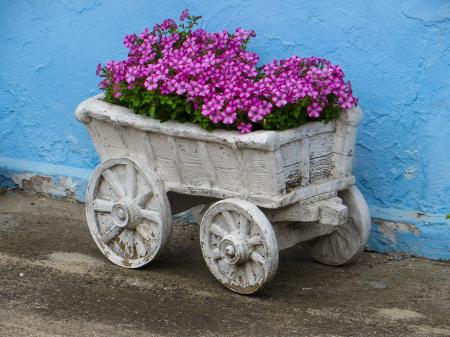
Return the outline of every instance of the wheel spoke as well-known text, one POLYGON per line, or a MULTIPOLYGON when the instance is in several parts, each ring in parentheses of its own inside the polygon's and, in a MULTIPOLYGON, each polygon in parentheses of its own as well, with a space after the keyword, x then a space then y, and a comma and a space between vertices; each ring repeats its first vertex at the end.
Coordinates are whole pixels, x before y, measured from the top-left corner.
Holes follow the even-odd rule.
POLYGON ((106 181, 111 187, 116 195, 119 199, 123 198, 125 196, 125 192, 123 188, 118 181, 115 175, 110 169, 107 169, 102 172, 102 175, 106 181))
POLYGON ((332 254, 332 256, 338 256, 338 250, 336 246, 336 240, 337 239, 333 240, 332 236, 328 236, 326 247, 330 247, 328 249, 329 252, 331 248, 332 254))
POLYGON ((257 263, 263 265, 265 262, 265 260, 261 254, 255 251, 253 251, 250 256, 251 260, 252 260, 257 263))
POLYGON ((221 213, 227 224, 230 228, 231 230, 235 230, 237 226, 236 225, 236 221, 234 217, 233 216, 230 211, 222 211, 222 213, 221 213))
MULTIPOLYGON (((338 230, 335 231, 337 236, 341 237, 348 245, 351 245, 355 243, 355 241, 350 240, 351 235, 344 235, 344 233, 342 233, 342 231, 338 229, 338 230)), ((356 236, 358 235, 353 235, 356 236)))
POLYGON ((225 261, 221 260, 220 261, 221 268, 224 274, 230 279, 234 279, 234 275, 236 272, 236 265, 227 263, 225 261))
POLYGON ((132 198, 134 198, 136 186, 136 171, 133 165, 131 163, 127 165, 126 164, 126 168, 127 188, 127 195, 132 198))
POLYGON ((99 199, 95 199, 93 203, 93 209, 99 212, 105 212, 110 213, 114 204, 114 202, 109 200, 99 199))
POLYGON ((133 256, 134 250, 134 231, 130 229, 122 231, 122 232, 119 237, 119 238, 124 245, 124 256, 129 257, 133 256))
POLYGON ((251 261, 247 261, 244 266, 245 270, 245 273, 248 285, 249 284, 253 284, 255 280, 255 276, 252 268, 251 261))
POLYGON ((238 270, 237 277, 239 281, 240 284, 246 284, 247 282, 247 276, 245 267, 245 263, 244 265, 239 265, 238 270))
POLYGON ((159 225, 161 222, 161 217, 159 212, 151 210, 144 209, 140 209, 139 213, 141 217, 153 223, 155 223, 159 225))
POLYGON ((229 275, 230 279, 235 280, 235 279, 237 276, 239 270, 238 269, 238 265, 232 264, 231 263, 229 270, 228 268, 229 272, 229 275))
POLYGON ((221 258, 220 250, 217 248, 215 248, 211 250, 211 258, 215 260, 217 260, 221 258))
POLYGON ((248 244, 252 246, 262 245, 263 243, 263 241, 261 237, 259 236, 261 235, 257 235, 252 237, 247 240, 248 244))
POLYGON ((117 254, 122 255, 122 250, 120 246, 117 241, 113 241, 113 243, 111 247, 112 250, 117 254))
POLYGON ((240 224, 239 230, 241 234, 247 235, 250 231, 250 223, 248 219, 243 215, 241 214, 239 217, 239 226, 240 224))
MULTIPOLYGON (((334 245, 336 246, 336 250, 340 259, 345 259, 345 253, 349 251, 351 252, 355 252, 359 249, 359 245, 360 243, 356 240, 350 240, 351 235, 346 235, 339 230, 336 231, 336 235, 334 239, 334 245)), ((357 237, 357 234, 352 237, 357 237)))
POLYGON ((147 251, 147 248, 141 236, 137 230, 134 235, 134 238, 135 242, 134 242, 137 255, 139 256, 137 257, 142 257, 146 255, 147 251))
POLYGON ((143 224, 139 224, 136 226, 136 230, 141 237, 142 238, 148 241, 156 238, 157 237, 154 230, 153 230, 151 225, 147 223, 141 223, 143 224))
MULTIPOLYGON (((154 193, 150 190, 145 190, 137 195, 135 199, 136 203, 141 207, 145 207, 146 203, 152 198, 153 194, 154 193)), ((147 188, 149 187, 147 186, 146 186, 147 188)))
POLYGON ((122 232, 122 228, 114 225, 106 231, 105 232, 102 236, 102 241, 107 244, 108 244, 116 237, 122 232))
POLYGON ((212 223, 210 228, 210 232, 215 235, 222 238, 228 234, 221 226, 216 223, 212 223))

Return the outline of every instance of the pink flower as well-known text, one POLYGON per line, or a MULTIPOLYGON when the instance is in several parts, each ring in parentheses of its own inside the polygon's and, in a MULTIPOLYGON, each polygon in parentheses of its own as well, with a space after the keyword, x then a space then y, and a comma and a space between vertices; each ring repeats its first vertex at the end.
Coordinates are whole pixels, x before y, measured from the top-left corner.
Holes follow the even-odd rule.
POLYGON ((132 48, 134 46, 137 36, 138 35, 134 34, 132 35, 126 35, 123 42, 125 47, 128 48, 132 48))
POLYGON ((179 19, 180 21, 184 21, 185 19, 189 17, 189 13, 188 9, 184 9, 181 14, 179 19))
POLYGON ((153 27, 153 32, 160 32, 161 30, 161 25, 159 24, 155 24, 153 27))
POLYGON ((320 105, 320 104, 316 102, 312 102, 307 108, 308 117, 317 118, 319 117, 321 112, 323 109, 320 105))
POLYGON ((146 89, 152 91, 150 90, 155 90, 158 86, 158 79, 154 77, 148 76, 150 77, 147 77, 144 83, 144 85, 146 89))
POLYGON ((161 29, 164 30, 173 29, 177 29, 178 27, 174 20, 169 18, 170 19, 165 19, 161 25, 161 29))
POLYGON ((238 124, 237 128, 240 132, 240 133, 244 134, 246 133, 250 133, 252 129, 252 124, 250 123, 244 123, 242 122, 238 124))
POLYGON ((225 124, 229 124, 227 125, 233 124, 236 120, 236 113, 232 113, 230 114, 226 114, 223 116, 223 120, 221 121, 225 124))

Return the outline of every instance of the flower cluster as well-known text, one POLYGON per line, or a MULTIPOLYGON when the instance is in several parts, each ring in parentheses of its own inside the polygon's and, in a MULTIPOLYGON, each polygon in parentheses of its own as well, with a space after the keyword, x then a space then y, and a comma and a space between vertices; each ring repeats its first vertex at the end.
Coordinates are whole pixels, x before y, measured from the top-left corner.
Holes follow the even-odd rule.
MULTIPOLYGON (((255 31, 237 28, 233 34, 226 31, 210 33, 202 29, 193 29, 200 17, 190 15, 186 9, 181 13, 179 26, 173 19, 166 19, 160 24, 155 25, 151 31, 147 28, 139 35, 135 34, 124 36, 124 46, 129 49, 128 59, 118 61, 109 61, 105 67, 97 66, 97 74, 106 78, 100 82, 100 88, 106 89, 110 101, 127 104, 130 99, 136 102, 136 96, 143 97, 143 91, 153 94, 153 98, 143 99, 139 98, 137 104, 147 101, 155 102, 154 97, 177 95, 193 106, 192 118, 186 119, 193 122, 206 119, 215 127, 224 127, 237 129, 244 133, 263 127, 266 116, 278 113, 287 107, 293 109, 300 104, 309 119, 318 119, 326 107, 333 106, 346 109, 356 106, 357 100, 353 97, 350 82, 344 82, 344 75, 340 67, 332 64, 327 60, 316 58, 301 58, 296 56, 258 67, 259 55, 245 49, 249 39, 255 36, 255 31)), ((283 129, 283 125, 272 125, 273 128, 283 129)))

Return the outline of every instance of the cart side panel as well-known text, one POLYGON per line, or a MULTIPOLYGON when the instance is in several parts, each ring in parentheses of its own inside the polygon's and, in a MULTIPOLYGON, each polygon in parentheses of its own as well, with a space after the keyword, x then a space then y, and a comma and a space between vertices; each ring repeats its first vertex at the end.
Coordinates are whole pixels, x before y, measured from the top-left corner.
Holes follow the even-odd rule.
POLYGON ((285 190, 288 192, 299 186, 306 186, 309 182, 309 137, 281 145, 280 150, 284 176, 285 186, 285 190))
MULTIPOLYGON (((281 182, 282 170, 279 166, 280 162, 276 157, 277 153, 273 151, 239 148, 231 144, 227 145, 182 137, 169 136, 162 134, 133 130, 135 132, 140 132, 145 140, 136 143, 140 146, 145 146, 146 163, 157 172, 169 190, 182 191, 214 196, 221 195, 227 195, 228 192, 235 196, 245 197, 250 196, 271 196, 275 197, 281 194, 280 188, 284 186, 281 182)), ((133 148, 133 152, 142 153, 138 148, 133 148)))
POLYGON ((332 156, 334 136, 334 132, 326 132, 328 133, 321 134, 311 137, 310 144, 310 152, 309 156, 310 160, 310 183, 314 183, 329 179, 331 177, 332 163, 332 156))
MULTIPOLYGON (((176 180, 165 179, 169 188, 195 190, 202 189, 206 191, 227 192, 233 192, 244 197, 252 195, 274 196, 279 195, 276 172, 276 161, 273 157, 274 152, 252 149, 238 148, 232 145, 227 145, 199 140, 167 136, 167 141, 170 145, 170 150, 174 159, 172 165, 176 167, 180 178, 176 180), (178 180, 178 184, 173 183, 178 180)), ((163 171, 159 170, 160 175, 166 177, 163 171)))
POLYGON ((334 135, 332 161, 333 166, 331 173, 334 178, 341 178, 350 176, 352 172, 353 159, 355 154, 355 145, 357 133, 357 128, 359 123, 362 118, 362 111, 358 106, 349 110, 343 111, 337 122, 336 131, 334 135))
POLYGON ((208 189, 213 186, 213 182, 210 177, 211 171, 209 160, 205 154, 205 150, 201 144, 201 142, 194 139, 178 138, 167 136, 168 143, 171 144, 171 147, 173 155, 176 160, 174 163, 180 175, 180 180, 183 186, 190 186, 208 189))
POLYGON ((115 126, 108 122, 92 119, 87 125, 88 130, 90 134, 97 152, 101 160, 104 161, 111 158, 125 157, 128 151, 119 134, 115 126))
POLYGON ((112 158, 123 157, 131 157, 138 159, 157 172, 169 190, 183 191, 200 190, 202 195, 220 195, 229 192, 236 196, 249 197, 255 196, 276 197, 292 191, 297 188, 329 179, 332 173, 334 156, 332 152, 335 147, 335 132, 323 132, 281 145, 279 149, 271 151, 252 149, 181 137, 170 136, 154 132, 147 132, 134 128, 94 119, 87 125, 102 161, 112 158))
POLYGON ((298 139, 290 139, 290 141, 280 145, 279 151, 284 174, 285 188, 287 193, 295 189, 307 186, 311 184, 319 184, 335 178, 346 178, 351 177, 357 128, 362 115, 361 109, 357 107, 352 109, 343 111, 340 117, 335 124, 331 123, 326 124, 322 127, 312 128, 309 134, 298 139))
POLYGON ((330 179, 331 175, 332 165, 332 153, 323 156, 310 159, 310 168, 311 166, 310 175, 310 183, 312 184, 316 183, 330 179))
POLYGON ((327 156, 331 154, 333 149, 333 137, 334 133, 328 132, 323 134, 319 134, 311 137, 310 142, 309 156, 311 159, 316 158, 327 156))
POLYGON ((330 178, 332 169, 332 156, 334 136, 334 129, 327 132, 323 132, 316 134, 281 145, 280 150, 284 174, 285 184, 285 188, 287 192, 299 187, 303 187, 313 183, 319 182, 330 178))
POLYGON ((244 149, 239 152, 242 152, 242 162, 244 166, 242 172, 244 173, 241 177, 241 181, 245 194, 251 196, 279 196, 282 192, 279 180, 280 172, 279 161, 277 157, 277 151, 266 151, 251 149, 244 149))
POLYGON ((179 168, 176 164, 177 158, 174 152, 174 144, 170 143, 167 136, 163 134, 145 132, 141 131, 145 140, 145 151, 148 167, 156 171, 165 184, 169 182, 175 185, 180 185, 183 183, 181 171, 179 173, 179 168))
POLYGON ((199 142, 201 146, 204 160, 204 164, 207 168, 207 173, 210 178, 211 188, 223 190, 241 194, 243 189, 240 183, 242 177, 242 171, 240 167, 240 163, 237 158, 240 154, 236 153, 231 147, 215 143, 211 143, 199 142))

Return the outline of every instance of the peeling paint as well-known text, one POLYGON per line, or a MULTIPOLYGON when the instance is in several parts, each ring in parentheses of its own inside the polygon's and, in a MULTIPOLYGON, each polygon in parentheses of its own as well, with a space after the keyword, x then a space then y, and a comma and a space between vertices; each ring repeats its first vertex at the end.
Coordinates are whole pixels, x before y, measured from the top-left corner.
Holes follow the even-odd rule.
POLYGON ((450 219, 446 219, 445 213, 434 214, 426 213, 419 211, 404 211, 396 209, 371 208, 371 214, 373 218, 372 230, 368 246, 370 250, 389 253, 399 253, 439 260, 450 260, 450 219))
POLYGON ((80 169, 71 167, 54 165, 37 162, 33 162, 2 157, 0 157, 0 187, 13 188, 19 188, 26 191, 46 194, 57 197, 68 198, 84 201, 86 187, 91 174, 91 170, 80 169), (30 168, 34 169, 30 173, 30 168))
POLYGON ((409 167, 404 170, 404 174, 403 174, 406 180, 413 180, 415 178, 415 174, 416 170, 415 167, 409 167))
POLYGON ((379 219, 371 219, 374 223, 378 224, 380 230, 383 235, 388 239, 390 243, 396 243, 397 237, 397 232, 408 232, 412 233, 416 236, 420 235, 419 229, 414 225, 406 223, 395 222, 387 221, 379 219))
POLYGON ((27 192, 41 193, 53 196, 60 197, 73 198, 75 194, 76 189, 76 185, 72 179, 66 177, 54 178, 50 176, 43 176, 35 174, 29 173, 24 174, 13 175, 12 179, 17 186, 27 192))

